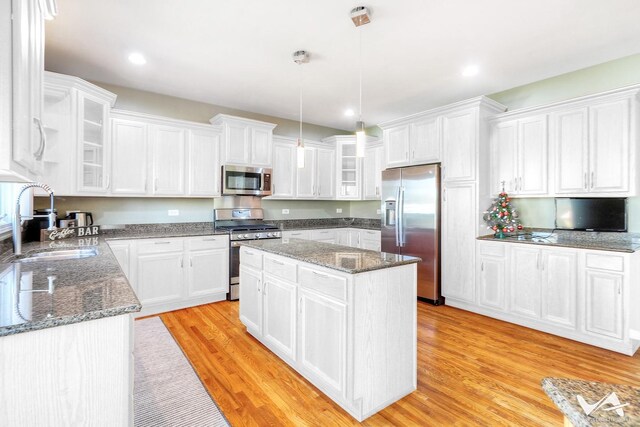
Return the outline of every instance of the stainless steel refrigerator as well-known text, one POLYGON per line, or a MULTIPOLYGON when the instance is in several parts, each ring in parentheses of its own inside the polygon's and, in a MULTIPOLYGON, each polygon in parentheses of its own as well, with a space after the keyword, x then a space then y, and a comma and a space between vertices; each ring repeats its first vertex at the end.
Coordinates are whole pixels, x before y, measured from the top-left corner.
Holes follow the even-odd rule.
POLYGON ((414 256, 423 258, 417 267, 417 289, 418 297, 436 305, 442 304, 444 300, 440 291, 440 164, 426 165, 389 169, 382 172, 382 192, 381 196, 382 210, 382 251, 392 253, 414 256))

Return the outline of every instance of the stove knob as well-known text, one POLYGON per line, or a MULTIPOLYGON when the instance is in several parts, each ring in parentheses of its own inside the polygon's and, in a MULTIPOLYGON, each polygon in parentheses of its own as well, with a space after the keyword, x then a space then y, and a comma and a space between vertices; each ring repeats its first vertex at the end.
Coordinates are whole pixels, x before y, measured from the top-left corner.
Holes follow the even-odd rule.
POLYGON ((238 237, 240 239, 245 239, 247 237, 245 233, 245 235, 241 234, 239 234, 238 237))
POLYGON ((267 233, 267 237, 273 237, 273 233, 267 233))
POLYGON ((255 236, 256 240, 257 239, 263 238, 263 237, 262 233, 256 233, 255 236))

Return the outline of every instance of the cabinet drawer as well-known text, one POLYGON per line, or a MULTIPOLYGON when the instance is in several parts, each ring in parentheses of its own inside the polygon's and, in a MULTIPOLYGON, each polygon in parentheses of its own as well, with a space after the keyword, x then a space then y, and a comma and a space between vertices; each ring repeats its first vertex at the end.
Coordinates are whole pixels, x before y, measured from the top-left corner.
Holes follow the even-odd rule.
POLYGON ((240 254, 240 264, 246 266, 252 267, 261 270, 262 268, 263 257, 262 252, 254 249, 245 247, 241 247, 240 254))
POLYGON ((362 238, 367 239, 373 240, 376 239, 380 239, 381 235, 381 232, 376 230, 360 230, 360 231, 362 238))
POLYGON ((290 231, 283 231, 282 234, 282 238, 286 238, 309 239, 309 231, 307 230, 294 230, 290 231))
POLYGON ((265 272, 292 282, 297 282, 297 262, 281 257, 277 257, 269 255, 265 255, 263 260, 264 264, 264 272, 265 272))
POLYGON ((342 301, 346 301, 346 288, 347 284, 345 278, 337 276, 327 273, 304 267, 300 267, 299 274, 299 282, 301 287, 314 290, 315 291, 322 294, 333 297, 342 301))
POLYGON ((504 257, 506 253, 506 249, 507 245, 503 243, 494 243, 480 242, 478 243, 480 255, 486 255, 500 257, 504 257))
POLYGON ((336 230, 332 229, 322 229, 320 230, 311 230, 310 237, 311 240, 318 240, 335 239, 336 235, 336 230))
POLYGON ((624 257, 617 255, 610 255, 591 253, 587 253, 586 258, 586 267, 620 272, 624 272, 624 257))
POLYGON ((168 252, 182 252, 184 247, 184 240, 181 238, 168 238, 164 239, 140 239, 137 243, 137 254, 144 254, 168 252))
POLYGON ((228 236, 224 235, 225 236, 208 236, 188 238, 186 242, 188 250, 197 250, 218 249, 227 248, 229 244, 228 240, 228 236))

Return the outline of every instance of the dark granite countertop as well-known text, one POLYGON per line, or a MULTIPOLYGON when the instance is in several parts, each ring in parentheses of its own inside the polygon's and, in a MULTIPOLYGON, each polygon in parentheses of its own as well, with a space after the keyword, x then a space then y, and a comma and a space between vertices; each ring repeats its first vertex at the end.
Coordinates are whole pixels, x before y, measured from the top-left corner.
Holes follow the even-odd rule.
POLYGON ((332 228, 355 228, 371 230, 381 230, 381 223, 380 219, 350 218, 326 218, 324 219, 309 219, 287 220, 265 220, 266 222, 278 225, 281 230, 306 230, 332 228))
POLYGON ((493 234, 478 237, 477 240, 485 240, 499 242, 553 246, 595 250, 609 251, 631 253, 640 250, 640 233, 587 232, 581 231, 551 230, 547 229, 535 229, 516 234, 500 239, 494 238, 493 234))
POLYGON ((251 241, 245 242, 241 245, 290 258, 347 273, 354 274, 419 262, 420 258, 361 249, 327 243, 323 243, 299 239, 291 239, 286 243, 273 240, 251 241))
POLYGON ((91 247, 97 249, 97 255, 92 257, 77 259, 23 263, 11 262, 15 257, 12 253, 0 261, 0 337, 8 335, 59 326, 140 311, 141 305, 104 238, 95 237, 60 240, 52 242, 39 242, 23 243, 23 257, 35 252, 60 249, 71 249, 81 247, 91 247))
POLYGON ((131 239, 154 238, 187 237, 214 235, 225 235, 229 233, 225 231, 214 230, 212 222, 198 222, 194 223, 179 223, 157 224, 139 224, 123 225, 101 226, 101 236, 110 239, 131 239))
POLYGON ((545 392, 564 415, 575 427, 626 426, 635 426, 640 425, 640 388, 629 386, 562 378, 555 378, 549 377, 543 379, 541 385, 545 392), (580 404, 578 396, 582 398, 584 405, 595 405, 588 416, 580 404), (605 411, 605 409, 624 404, 628 404, 618 410, 605 411), (596 404, 602 400, 604 405, 599 408, 596 404), (610 395, 615 392, 615 397, 610 395))

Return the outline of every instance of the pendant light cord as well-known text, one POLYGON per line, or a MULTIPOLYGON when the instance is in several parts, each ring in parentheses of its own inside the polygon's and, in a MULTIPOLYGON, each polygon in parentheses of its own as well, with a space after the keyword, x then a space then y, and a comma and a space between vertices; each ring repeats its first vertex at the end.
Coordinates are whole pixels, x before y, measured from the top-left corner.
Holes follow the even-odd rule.
POLYGON ((297 65, 300 67, 299 76, 299 121, 300 119, 299 128, 299 137, 301 144, 302 142, 302 126, 303 126, 302 122, 303 118, 302 116, 303 106, 302 108, 303 103, 302 92, 303 88, 302 73, 302 67, 301 69, 302 62, 297 65))
POLYGON ((362 121, 362 77, 363 73, 362 66, 362 29, 358 27, 359 39, 359 120, 362 121))

